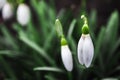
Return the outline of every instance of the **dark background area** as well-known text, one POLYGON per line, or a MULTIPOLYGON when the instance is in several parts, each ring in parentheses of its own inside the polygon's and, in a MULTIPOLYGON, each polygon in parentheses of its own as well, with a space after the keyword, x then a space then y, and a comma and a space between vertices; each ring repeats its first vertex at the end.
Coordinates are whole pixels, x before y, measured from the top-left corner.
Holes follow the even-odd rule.
MULTIPOLYGON (((116 10, 120 12, 120 0, 85 0, 86 2, 86 9, 88 10, 86 10, 88 14, 89 14, 92 9, 95 9, 97 12, 97 26, 99 27, 103 25, 107 22, 108 18, 112 12, 112 11, 116 10)), ((52 2, 54 2, 57 12, 58 13, 62 8, 67 9, 72 11, 73 17, 78 17, 79 13, 80 13, 81 5, 82 0, 59 0, 61 1, 55 0, 56 1, 52 0, 47 0, 45 1, 49 4, 52 2)), ((0 23, 4 22, 3 21, 1 13, 1 10, 0 12, 0 23)), ((9 23, 8 24, 12 22, 13 21, 15 21, 15 15, 13 19, 12 20, 11 22, 11 20, 5 23, 9 23)), ((27 1, 26 2, 29 6, 29 1, 27 1)))
MULTIPOLYGON (((108 18, 112 12, 112 11, 117 10, 120 12, 120 0, 86 0, 87 4, 86 2, 86 6, 88 14, 89 14, 92 9, 96 9, 97 11, 98 26, 100 26, 106 23, 108 19, 108 18)), ((81 8, 81 0, 59 0, 61 1, 55 0, 55 4, 57 8, 57 12, 58 11, 63 8, 71 8, 69 9, 73 10, 73 12, 74 16, 79 15, 79 12, 81 8)))

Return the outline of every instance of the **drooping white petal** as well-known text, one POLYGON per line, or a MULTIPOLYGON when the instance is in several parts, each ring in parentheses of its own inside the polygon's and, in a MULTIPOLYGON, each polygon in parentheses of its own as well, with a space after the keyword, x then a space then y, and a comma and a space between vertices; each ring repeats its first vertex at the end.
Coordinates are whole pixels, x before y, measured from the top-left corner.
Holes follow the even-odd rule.
POLYGON ((83 65, 84 64, 83 57, 83 50, 84 38, 82 35, 78 43, 77 53, 78 52, 77 56, 78 54, 78 59, 79 63, 83 65))
POLYGON ((83 57, 84 63, 86 67, 89 67, 92 61, 94 53, 94 48, 93 43, 89 34, 85 36, 85 41, 83 47, 83 57))
POLYGON ((6 3, 3 8, 2 11, 2 15, 4 20, 10 19, 13 15, 13 7, 10 3, 6 3))
POLYGON ((0 0, 0 11, 2 9, 6 2, 6 0, 0 0))
POLYGON ((17 19, 19 23, 23 26, 27 25, 30 19, 30 11, 29 7, 25 4, 21 4, 18 6, 17 13, 17 19))
POLYGON ((61 47, 61 54, 62 60, 64 65, 67 70, 68 71, 72 71, 73 67, 73 61, 71 52, 68 46, 69 45, 64 45, 62 46, 61 47))

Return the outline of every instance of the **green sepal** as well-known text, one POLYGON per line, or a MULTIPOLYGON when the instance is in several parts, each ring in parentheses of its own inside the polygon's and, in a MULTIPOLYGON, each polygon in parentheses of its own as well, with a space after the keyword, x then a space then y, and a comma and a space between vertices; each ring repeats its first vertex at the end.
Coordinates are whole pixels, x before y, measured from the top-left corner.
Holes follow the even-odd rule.
POLYGON ((61 37, 61 46, 67 45, 67 40, 63 37, 61 37))
POLYGON ((82 34, 89 34, 89 28, 87 24, 84 24, 82 28, 82 34))

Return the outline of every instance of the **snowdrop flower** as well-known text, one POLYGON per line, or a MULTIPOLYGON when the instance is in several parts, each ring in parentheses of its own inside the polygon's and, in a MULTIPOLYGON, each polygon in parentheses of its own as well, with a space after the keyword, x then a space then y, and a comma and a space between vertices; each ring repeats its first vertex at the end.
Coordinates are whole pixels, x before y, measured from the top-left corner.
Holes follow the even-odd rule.
POLYGON ((25 4, 21 4, 18 6, 17 13, 17 21, 23 26, 27 25, 30 19, 30 11, 29 7, 25 4))
POLYGON ((13 15, 13 7, 10 3, 6 3, 3 8, 2 11, 2 16, 4 20, 10 19, 13 15))
POLYGON ((60 36, 61 40, 61 55, 62 61, 67 71, 72 71, 73 67, 73 63, 72 54, 68 46, 67 41, 64 37, 62 26, 60 21, 58 20, 60 19, 56 19, 55 23, 56 31, 58 35, 59 38, 60 36))
POLYGON ((90 36, 89 31, 88 24, 87 26, 87 22, 85 19, 85 23, 82 28, 82 35, 78 43, 78 50, 77 48, 78 55, 78 59, 80 64, 85 65, 87 67, 89 67, 92 61, 94 53, 94 48, 93 43, 90 36))
POLYGON ((72 55, 67 43, 66 39, 63 37, 61 39, 61 55, 63 63, 67 71, 72 71, 73 67, 73 62, 72 55))
POLYGON ((6 2, 6 0, 0 0, 0 11, 2 9, 6 2))

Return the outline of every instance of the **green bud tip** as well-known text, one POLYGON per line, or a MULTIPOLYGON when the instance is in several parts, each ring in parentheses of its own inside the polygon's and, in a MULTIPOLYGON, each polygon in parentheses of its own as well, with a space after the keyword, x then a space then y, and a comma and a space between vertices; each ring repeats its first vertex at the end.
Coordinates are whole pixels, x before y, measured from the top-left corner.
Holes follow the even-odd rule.
POLYGON ((63 33, 61 21, 60 23, 59 19, 56 19, 55 24, 56 30, 59 37, 62 37, 63 33))
POLYGON ((56 19, 56 22, 60 21, 58 20, 60 19, 56 19))
POLYGON ((67 40, 63 37, 61 37, 61 46, 67 45, 67 40))
POLYGON ((85 34, 89 34, 89 28, 87 24, 84 24, 82 28, 82 33, 85 34))

